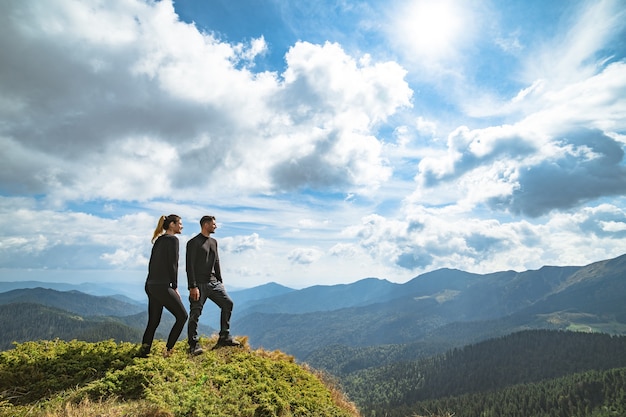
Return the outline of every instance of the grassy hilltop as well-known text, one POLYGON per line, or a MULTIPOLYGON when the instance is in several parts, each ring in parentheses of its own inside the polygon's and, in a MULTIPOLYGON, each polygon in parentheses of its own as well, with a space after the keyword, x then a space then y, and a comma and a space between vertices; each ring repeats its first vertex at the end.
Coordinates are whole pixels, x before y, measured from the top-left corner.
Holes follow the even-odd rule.
POLYGON ((296 363, 292 357, 278 351, 250 350, 244 340, 244 348, 225 348, 210 350, 216 340, 203 338, 201 342, 207 350, 203 355, 191 358, 186 354, 184 342, 178 342, 173 356, 164 359, 160 353, 165 349, 164 341, 156 341, 149 358, 136 358, 137 345, 110 341, 92 343, 74 340, 69 342, 58 340, 20 343, 9 351, 0 352, 0 416, 67 417, 105 416, 114 417, 170 417, 247 416, 254 417, 323 416, 352 417, 360 415, 355 406, 321 374, 296 363))

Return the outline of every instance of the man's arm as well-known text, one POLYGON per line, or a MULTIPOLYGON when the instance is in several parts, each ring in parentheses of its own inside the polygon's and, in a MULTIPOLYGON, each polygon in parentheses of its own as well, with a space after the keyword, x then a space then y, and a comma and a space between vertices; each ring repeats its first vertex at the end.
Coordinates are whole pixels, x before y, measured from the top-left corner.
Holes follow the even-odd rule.
POLYGON ((195 270, 195 261, 198 248, 194 238, 188 241, 186 248, 186 268, 188 284, 188 289, 195 288, 197 287, 197 282, 195 270))
POLYGON ((219 258, 217 241, 215 239, 215 261, 213 269, 214 271, 215 276, 219 282, 223 282, 222 278, 221 273, 219 258))

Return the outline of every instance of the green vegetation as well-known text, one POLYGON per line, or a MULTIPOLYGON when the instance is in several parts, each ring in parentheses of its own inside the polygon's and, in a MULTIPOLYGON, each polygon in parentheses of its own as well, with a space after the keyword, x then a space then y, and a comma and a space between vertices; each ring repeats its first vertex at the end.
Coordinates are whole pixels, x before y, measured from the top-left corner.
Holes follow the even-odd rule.
MULTIPOLYGON (((58 339, 68 341, 76 339, 91 342, 95 342, 112 339, 118 342, 141 340, 147 321, 147 312, 124 317, 104 316, 83 316, 72 311, 71 298, 67 298, 67 310, 33 303, 12 303, 4 305, 0 304, 0 350, 6 350, 11 348, 14 342, 21 342, 58 339)), ((156 337, 162 339, 166 337, 174 322, 173 316, 165 313, 157 330, 156 337)), ((211 334, 215 331, 208 326, 200 323, 200 330, 202 334, 211 334)), ((187 336, 181 335, 181 339, 187 336)))
MULTIPOLYGON (((181 341, 172 357, 165 359, 160 355, 164 342, 155 343, 153 358, 135 358, 137 345, 122 342, 140 340, 147 319, 145 310, 129 316, 107 316, 118 304, 106 299, 85 314, 86 298, 77 293, 46 295, 38 288, 35 300, 47 299, 47 306, 34 303, 29 291, 16 292, 0 298, 0 350, 15 347, 0 354, 0 417, 57 417, 116 416, 159 417, 192 416, 355 416, 380 417, 432 415, 478 417, 617 417, 626 415, 626 337, 626 290, 626 255, 588 267, 546 268, 520 273, 509 271, 482 276, 449 270, 434 271, 399 287, 367 279, 350 288, 315 287, 307 292, 293 291, 282 295, 281 302, 259 300, 252 314, 239 316, 233 327, 250 338, 256 345, 289 352, 294 357, 275 351, 224 348, 189 359, 181 341), (308 366, 333 374, 336 384, 308 366), (323 300, 330 301, 322 311, 311 312, 323 300), (348 402, 342 392, 357 405, 348 402)), ((162 339, 171 326, 172 316, 165 314, 157 338, 162 339)), ((213 334, 213 329, 206 329, 201 334, 213 334)), ((204 339, 207 348, 215 341, 204 339)))
POLYGON ((626 367, 604 371, 591 371, 537 383, 516 385, 491 392, 458 396, 420 402, 392 409, 384 408, 384 414, 379 414, 372 410, 366 415, 384 415, 390 417, 398 417, 412 415, 416 412, 430 410, 446 410, 455 417, 605 417, 622 417, 626 415, 626 367))
MULTIPOLYGON (((505 417, 556 416, 599 417, 626 415, 626 337, 564 331, 532 330, 517 333, 452 350, 444 354, 413 361, 398 362, 378 367, 371 367, 340 375, 343 389, 360 408, 364 416, 408 416, 432 410, 444 410, 456 416, 478 417, 491 416, 505 417)), ((346 369, 337 363, 332 369, 346 369)))
POLYGON ((0 304, 23 303, 39 304, 54 308, 66 310, 81 316, 125 316, 133 314, 137 314, 145 311, 145 307, 143 303, 129 302, 123 301, 111 296, 97 296, 86 294, 82 292, 74 290, 70 291, 59 291, 47 288, 30 288, 16 289, 8 292, 0 293, 0 304))
POLYGON ((190 357, 186 354, 184 341, 178 343, 172 356, 165 358, 160 354, 165 348, 164 342, 156 340, 149 358, 136 358, 137 344, 117 343, 111 340, 94 343, 73 340, 68 342, 59 340, 21 343, 10 350, 0 353, 0 417, 32 416, 37 417, 68 416, 77 417, 98 415, 150 417, 265 416, 333 416, 342 417, 359 416, 357 409, 322 375, 296 363, 292 357, 277 351, 271 352, 260 349, 252 351, 248 348, 225 348, 210 350, 216 339, 202 339, 201 343, 208 349, 202 356, 190 357))
POLYGON ((38 304, 28 303, 12 303, 0 306, 0 327, 2 331, 0 338, 0 350, 10 349, 13 342, 22 342, 36 340, 48 340, 56 338, 63 340, 69 340, 76 339, 94 342, 109 339, 120 341, 125 340, 141 340, 142 330, 128 327, 115 318, 109 317, 82 317, 78 314, 63 310, 38 304))

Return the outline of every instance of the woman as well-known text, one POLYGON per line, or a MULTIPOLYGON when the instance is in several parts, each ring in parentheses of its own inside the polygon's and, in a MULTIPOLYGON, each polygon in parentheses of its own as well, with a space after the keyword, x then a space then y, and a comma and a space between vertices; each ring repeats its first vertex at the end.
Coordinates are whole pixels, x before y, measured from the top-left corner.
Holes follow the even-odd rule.
POLYGON ((164 357, 168 357, 172 354, 173 348, 180 335, 187 320, 188 316, 177 289, 178 277, 179 241, 175 235, 181 233, 183 226, 181 217, 173 214, 167 216, 161 216, 152 238, 153 246, 149 263, 149 270, 145 286, 145 290, 148 296, 148 323, 142 341, 142 345, 138 355, 145 358, 150 352, 155 333, 161 319, 163 306, 174 315, 176 320, 168 336, 164 357))

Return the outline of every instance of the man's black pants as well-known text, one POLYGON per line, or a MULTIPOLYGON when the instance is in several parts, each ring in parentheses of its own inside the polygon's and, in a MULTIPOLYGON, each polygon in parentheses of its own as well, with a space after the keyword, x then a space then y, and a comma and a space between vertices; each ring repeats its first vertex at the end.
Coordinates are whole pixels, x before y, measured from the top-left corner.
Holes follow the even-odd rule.
POLYGON ((225 337, 229 335, 230 325, 230 320, 232 313, 234 303, 227 293, 223 284, 218 281, 212 281, 208 283, 198 283, 198 287, 201 295, 197 301, 190 300, 190 310, 188 324, 188 341, 190 348, 195 348, 199 339, 197 330, 199 319, 202 313, 203 307, 207 299, 211 300, 221 309, 220 322, 220 337, 225 337))

